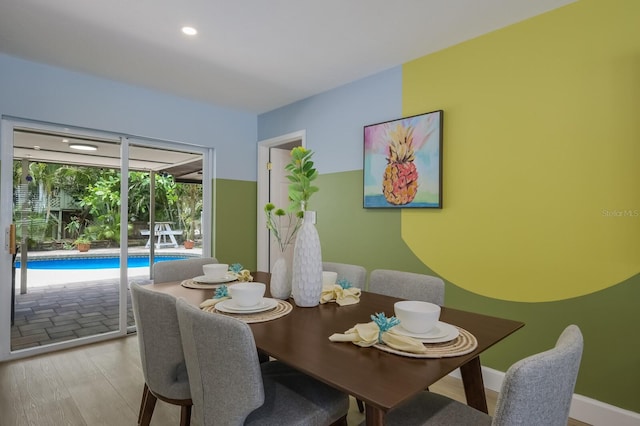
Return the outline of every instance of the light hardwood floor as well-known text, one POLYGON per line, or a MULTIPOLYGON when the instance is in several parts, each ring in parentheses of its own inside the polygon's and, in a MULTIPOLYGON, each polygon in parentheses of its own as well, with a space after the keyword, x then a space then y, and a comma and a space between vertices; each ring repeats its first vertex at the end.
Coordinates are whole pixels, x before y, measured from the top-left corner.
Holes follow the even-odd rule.
MULTIPOLYGON (((142 393, 143 381, 136 336, 132 336, 26 359, 0 363, 0 425, 5 426, 35 425, 40 426, 83 425, 92 426, 103 425, 110 426, 135 425, 142 393)), ((155 426, 174 426, 179 424, 179 408, 158 400, 151 424, 155 426)), ((431 386, 430 390, 458 399, 464 398, 460 380, 448 377, 431 386)), ((348 425, 358 425, 363 419, 352 399, 348 420, 348 425)), ((494 408, 497 394, 492 391, 486 391, 490 412, 494 408)), ((586 425, 572 419, 568 425, 586 425)))

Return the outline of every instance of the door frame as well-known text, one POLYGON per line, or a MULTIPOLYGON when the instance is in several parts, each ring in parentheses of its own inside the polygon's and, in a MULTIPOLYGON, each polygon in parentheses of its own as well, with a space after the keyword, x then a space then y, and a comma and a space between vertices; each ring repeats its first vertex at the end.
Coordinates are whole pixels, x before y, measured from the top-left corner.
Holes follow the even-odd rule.
MULTIPOLYGON (((214 162, 215 158, 215 149, 178 142, 125 134, 114 131, 110 132, 52 123, 47 123, 15 117, 1 116, 0 121, 0 195, 0 228, 4 236, 0 258, 0 271, 11 271, 12 261, 9 246, 8 230, 12 220, 13 192, 13 135, 16 128, 29 128, 58 133, 62 129, 84 136, 120 140, 121 144, 120 170, 123 176, 128 172, 129 144, 145 145, 160 149, 167 148, 190 150, 201 153, 203 157, 203 221, 202 225, 203 237, 202 257, 211 256, 212 241, 216 238, 211 231, 212 207, 216 207, 210 196, 215 174, 214 162)), ((119 313, 120 325, 119 330, 36 347, 11 351, 11 309, 5 309, 11 302, 11 274, 0 274, 0 362, 70 348, 123 336, 129 331, 127 325, 127 296, 128 284, 127 269, 128 241, 126 221, 128 216, 125 214, 121 216, 121 239, 120 302, 119 313)), ((127 179, 121 179, 121 195, 128 191, 127 179)), ((128 211, 128 200, 124 196, 121 205, 121 211, 128 211)))
POLYGON ((266 218, 264 212, 264 205, 270 201, 270 184, 268 164, 269 162, 269 152, 270 148, 277 147, 299 141, 301 146, 306 148, 306 129, 294 132, 264 140, 258 142, 257 165, 257 271, 269 271, 269 231, 266 226, 266 218))

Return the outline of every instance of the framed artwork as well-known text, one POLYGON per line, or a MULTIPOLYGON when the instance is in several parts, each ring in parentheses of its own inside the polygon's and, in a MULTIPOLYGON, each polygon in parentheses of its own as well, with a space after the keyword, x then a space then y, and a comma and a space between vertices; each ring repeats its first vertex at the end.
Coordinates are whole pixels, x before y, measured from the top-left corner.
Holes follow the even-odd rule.
POLYGON ((364 126, 364 180, 363 184, 364 208, 442 208, 442 146, 443 110, 439 110, 418 115, 364 126))

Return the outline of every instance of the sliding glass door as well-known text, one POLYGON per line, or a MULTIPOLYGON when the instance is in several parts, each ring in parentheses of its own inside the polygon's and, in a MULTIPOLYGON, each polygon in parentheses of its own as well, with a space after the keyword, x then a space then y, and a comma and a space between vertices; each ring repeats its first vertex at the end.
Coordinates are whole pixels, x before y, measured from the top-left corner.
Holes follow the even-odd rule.
POLYGON ((0 360, 23 356, 124 335, 134 327, 128 288, 130 282, 150 283, 153 262, 210 254, 209 214, 210 202, 202 197, 203 191, 211 192, 206 180, 210 175, 211 150, 152 140, 37 123, 2 120, 2 228, 15 230, 15 245, 6 240, 0 264, 0 360), (195 242, 195 248, 184 248, 189 239, 195 242))

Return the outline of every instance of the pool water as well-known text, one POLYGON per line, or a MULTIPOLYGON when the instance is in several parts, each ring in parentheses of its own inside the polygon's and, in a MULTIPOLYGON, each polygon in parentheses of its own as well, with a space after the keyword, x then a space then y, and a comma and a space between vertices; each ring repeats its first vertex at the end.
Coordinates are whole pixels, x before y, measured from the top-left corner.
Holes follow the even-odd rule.
MULTIPOLYGON (((50 270, 101 269, 111 269, 120 267, 120 261, 119 257, 81 257, 70 258, 42 259, 33 259, 27 261, 27 269, 50 270)), ((149 267, 149 258, 141 256, 128 256, 128 267, 149 267)), ((190 256, 170 255, 155 256, 155 263, 165 261, 186 259, 190 256)), ((20 261, 16 260, 15 266, 18 270, 21 266, 20 261)))

